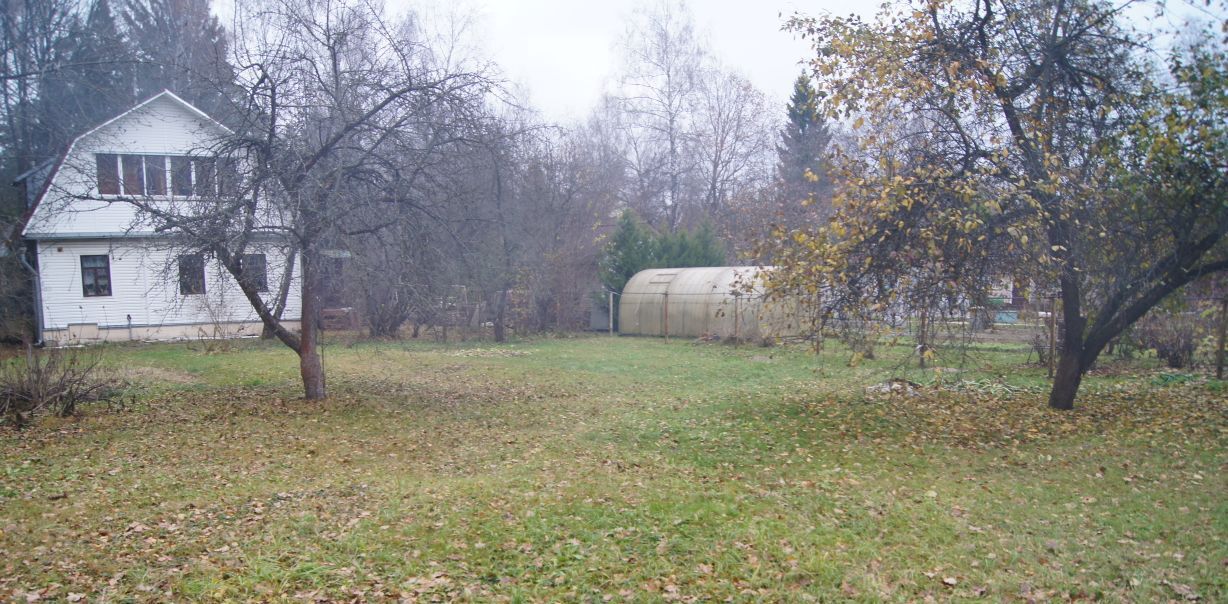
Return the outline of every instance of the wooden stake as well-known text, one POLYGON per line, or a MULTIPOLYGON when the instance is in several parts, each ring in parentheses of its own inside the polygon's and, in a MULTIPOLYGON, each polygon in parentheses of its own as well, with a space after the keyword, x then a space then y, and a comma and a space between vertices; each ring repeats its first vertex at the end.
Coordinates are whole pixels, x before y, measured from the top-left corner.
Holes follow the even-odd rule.
POLYGON ((612 291, 608 293, 608 330, 610 336, 614 335, 614 294, 612 291))
POLYGON ((1220 312, 1220 319, 1218 333, 1217 362, 1216 379, 1221 380, 1224 378, 1226 332, 1228 332, 1228 296, 1221 301, 1220 312))
POLYGON ((1050 312, 1049 348, 1048 369, 1048 377, 1053 379, 1055 372, 1056 342, 1056 306, 1057 296, 1051 297, 1050 312))
POLYGON ((736 344, 739 336, 739 301, 740 297, 735 295, 734 298, 734 318, 733 335, 734 341, 736 344))
POLYGON ((664 316, 663 327, 665 341, 668 343, 669 339, 669 317, 668 296, 668 292, 663 293, 663 312, 664 316))

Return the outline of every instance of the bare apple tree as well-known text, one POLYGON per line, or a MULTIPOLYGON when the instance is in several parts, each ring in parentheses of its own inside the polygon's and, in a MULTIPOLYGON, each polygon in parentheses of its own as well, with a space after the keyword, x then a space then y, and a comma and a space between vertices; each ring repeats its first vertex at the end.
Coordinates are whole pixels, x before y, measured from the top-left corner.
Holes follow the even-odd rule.
POLYGON ((411 14, 398 20, 388 17, 378 5, 360 1, 272 0, 253 7, 244 3, 236 6, 234 57, 241 98, 233 99, 233 133, 214 150, 227 168, 218 170, 224 183, 230 173, 232 188, 220 187, 218 195, 176 205, 147 203, 135 199, 143 217, 160 230, 177 235, 177 243, 212 254, 238 282, 243 294, 270 332, 298 355, 306 399, 325 398, 325 376, 318 347, 324 251, 352 239, 371 236, 396 224, 407 215, 397 208, 420 205, 418 182, 447 140, 456 135, 448 125, 472 119, 481 111, 492 84, 480 68, 457 60, 452 48, 431 41, 411 14), (301 330, 294 332, 262 297, 256 284, 243 276, 242 258, 247 248, 272 240, 298 250, 302 303, 301 330))

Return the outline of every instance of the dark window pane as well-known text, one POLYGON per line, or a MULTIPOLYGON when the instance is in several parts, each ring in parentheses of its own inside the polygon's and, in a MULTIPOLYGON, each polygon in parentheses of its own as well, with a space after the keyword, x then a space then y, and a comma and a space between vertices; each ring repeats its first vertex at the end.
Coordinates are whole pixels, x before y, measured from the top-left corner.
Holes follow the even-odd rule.
POLYGON ((82 279, 83 295, 87 297, 106 296, 111 296, 109 268, 109 257, 105 255, 85 255, 80 257, 82 272, 82 279))
POLYGON ((181 295, 190 295, 205 294, 204 258, 201 254, 191 254, 178 256, 179 288, 181 295))
POLYGON ((216 161, 212 158, 197 158, 193 161, 195 170, 196 182, 195 191, 198 196, 211 196, 216 194, 215 183, 215 177, 216 161))
POLYGON ((96 158, 98 193, 105 195, 116 195, 120 194, 119 185, 118 156, 114 154, 97 154, 96 158))
POLYGON ((223 157, 218 159, 218 175, 220 191, 220 195, 227 197, 233 197, 239 194, 240 186, 240 178, 237 163, 233 158, 227 158, 223 157))
POLYGON ((245 282, 251 284, 256 291, 263 292, 268 291, 267 273, 267 261, 264 254, 244 254, 240 258, 241 279, 245 282))
POLYGON ((145 159, 146 185, 146 192, 150 195, 166 195, 167 190, 166 185, 166 160, 165 156, 157 155, 147 155, 145 159))
POLYGON ((192 173, 192 166, 190 158, 184 157, 171 157, 172 175, 172 184, 175 195, 184 196, 191 196, 193 192, 192 173))
POLYGON ((123 191, 125 195, 144 195, 143 157, 138 155, 121 155, 123 175, 123 191))

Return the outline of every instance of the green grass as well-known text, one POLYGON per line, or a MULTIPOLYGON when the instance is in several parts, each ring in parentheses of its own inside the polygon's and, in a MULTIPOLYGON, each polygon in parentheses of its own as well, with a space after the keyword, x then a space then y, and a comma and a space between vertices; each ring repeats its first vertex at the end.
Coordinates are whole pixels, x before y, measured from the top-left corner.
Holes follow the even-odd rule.
POLYGON ((180 344, 107 347, 106 362, 138 385, 139 399, 122 410, 88 406, 82 419, 47 421, 23 434, 0 434, 0 597, 64 599, 75 593, 109 601, 351 599, 554 601, 908 601, 922 599, 1096 599, 1146 601, 1199 597, 1204 601, 1228 599, 1225 476, 1228 405, 1219 381, 1164 379, 1150 366, 1110 367, 1087 380, 1075 413, 1051 412, 1044 407, 1044 369, 1024 365, 1026 355, 1008 347, 980 349, 968 358, 939 358, 942 374, 913 368, 905 346, 882 349, 878 358, 849 368, 847 351, 831 346, 818 356, 796 349, 739 347, 641 338, 588 337, 491 344, 336 342, 324 350, 332 399, 314 404, 299 400, 295 356, 277 345, 247 340, 218 355, 180 344), (867 398, 864 387, 895 375, 928 385, 919 397, 867 398))

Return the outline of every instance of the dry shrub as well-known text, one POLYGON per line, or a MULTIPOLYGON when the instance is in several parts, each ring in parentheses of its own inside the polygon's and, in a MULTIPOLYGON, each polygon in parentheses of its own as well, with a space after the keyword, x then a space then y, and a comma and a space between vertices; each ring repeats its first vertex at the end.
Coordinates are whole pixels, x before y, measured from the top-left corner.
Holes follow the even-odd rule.
POLYGON ((1164 361, 1170 368, 1179 369, 1191 366, 1200 337, 1209 330, 1201 316, 1195 312, 1157 312, 1153 311, 1135 324, 1133 331, 1134 336, 1143 348, 1155 350, 1158 358, 1164 361))
POLYGON ((0 362, 0 419, 19 429, 28 425, 33 418, 42 413, 65 417, 77 414, 79 404, 110 399, 119 394, 121 382, 100 370, 101 351, 84 349, 35 349, 28 345, 23 355, 0 362))

